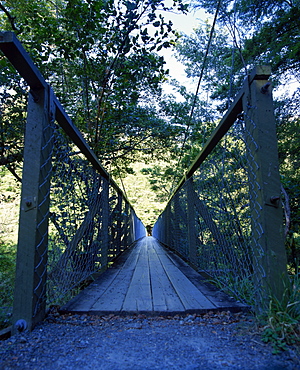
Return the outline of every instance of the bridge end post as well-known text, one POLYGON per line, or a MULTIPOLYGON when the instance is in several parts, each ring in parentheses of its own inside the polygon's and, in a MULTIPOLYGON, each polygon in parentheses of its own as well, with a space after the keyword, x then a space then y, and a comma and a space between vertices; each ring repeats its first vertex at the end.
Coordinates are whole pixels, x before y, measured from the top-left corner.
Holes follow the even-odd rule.
POLYGON ((53 131, 53 123, 55 115, 55 108, 53 104, 51 88, 43 88, 29 92, 27 122, 26 124, 24 158, 22 180, 22 188, 19 223, 19 229, 14 300, 12 322, 12 333, 26 329, 32 330, 35 325, 44 318, 46 310, 46 292, 49 212, 51 164, 54 136, 53 131))
POLYGON ((281 201, 281 185, 280 181, 276 127, 272 97, 271 84, 268 79, 271 74, 271 67, 257 66, 249 77, 249 89, 246 88, 243 100, 243 106, 245 122, 246 143, 249 161, 250 203, 251 210, 253 259, 254 283, 257 300, 256 310, 260 311, 268 306, 271 296, 281 300, 286 287, 287 277, 287 260, 283 234, 283 213, 281 201))

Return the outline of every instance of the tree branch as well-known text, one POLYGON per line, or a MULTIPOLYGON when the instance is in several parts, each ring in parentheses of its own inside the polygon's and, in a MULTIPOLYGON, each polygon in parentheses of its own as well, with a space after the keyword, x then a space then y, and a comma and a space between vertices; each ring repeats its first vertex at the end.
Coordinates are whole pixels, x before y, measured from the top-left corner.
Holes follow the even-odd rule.
POLYGON ((22 183, 22 179, 21 178, 16 172, 14 168, 9 165, 6 166, 7 168, 18 181, 22 183))
POLYGON ((12 29, 13 30, 19 32, 20 30, 16 27, 14 22, 16 17, 12 16, 8 10, 3 6, 4 5, 0 3, 0 9, 4 12, 8 19, 11 25, 12 29))

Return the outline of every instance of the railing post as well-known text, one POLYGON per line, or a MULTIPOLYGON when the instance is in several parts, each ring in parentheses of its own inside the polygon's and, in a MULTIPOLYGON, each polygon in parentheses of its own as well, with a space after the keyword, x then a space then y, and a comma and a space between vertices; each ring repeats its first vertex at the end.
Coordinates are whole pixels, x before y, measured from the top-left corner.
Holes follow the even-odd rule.
POLYGON ((51 162, 53 146, 53 118, 55 114, 51 90, 46 88, 29 92, 28 104, 27 125, 26 123, 24 158, 22 181, 22 189, 19 224, 19 230, 14 301, 12 322, 13 326, 13 331, 25 329, 25 325, 30 330, 45 317, 46 299, 47 257, 50 189, 51 162))
POLYGON ((257 305, 258 311, 268 305, 270 294, 281 300, 285 286, 284 282, 287 276, 287 261, 283 235, 283 215, 280 197, 281 193, 280 184, 276 129, 272 98, 271 87, 268 81, 271 71, 269 67, 256 67, 249 79, 249 90, 245 92, 243 99, 243 106, 245 118, 245 126, 249 165, 250 194, 252 230, 252 245, 254 253, 253 265, 256 289, 259 293, 257 305))
POLYGON ((171 247, 175 249, 178 252, 180 252, 181 237, 180 228, 180 223, 179 221, 180 215, 179 216, 180 205, 178 192, 174 197, 172 201, 174 202, 174 213, 172 217, 173 217, 173 225, 174 229, 172 233, 171 240, 171 247))
POLYGON ((102 178, 102 212, 101 216, 102 222, 102 231, 101 229, 102 235, 101 260, 101 267, 105 269, 107 267, 108 261, 109 244, 110 240, 109 235, 109 182, 104 178, 102 178))
POLYGON ((189 261, 195 268, 197 265, 197 253, 196 232, 195 222, 196 214, 195 210, 194 193, 195 195, 194 189, 194 185, 193 180, 194 179, 190 178, 187 183, 187 211, 188 229, 189 257, 189 261))
POLYGON ((166 213, 164 217, 164 228, 163 232, 164 242, 167 246, 171 247, 172 241, 172 232, 171 213, 171 204, 169 204, 166 209, 166 213))
POLYGON ((121 246, 122 230, 122 194, 120 193, 118 193, 117 200, 117 204, 116 208, 117 212, 117 229, 116 234, 117 232, 116 243, 117 255, 119 255, 121 250, 121 246))
POLYGON ((127 249, 129 243, 130 227, 130 223, 129 225, 130 219, 130 206, 127 201, 125 203, 125 207, 123 212, 124 214, 124 220, 123 235, 124 233, 123 240, 123 251, 127 249))
POLYGON ((130 222, 129 220, 130 224, 130 246, 135 240, 135 214, 134 210, 130 207, 130 222))

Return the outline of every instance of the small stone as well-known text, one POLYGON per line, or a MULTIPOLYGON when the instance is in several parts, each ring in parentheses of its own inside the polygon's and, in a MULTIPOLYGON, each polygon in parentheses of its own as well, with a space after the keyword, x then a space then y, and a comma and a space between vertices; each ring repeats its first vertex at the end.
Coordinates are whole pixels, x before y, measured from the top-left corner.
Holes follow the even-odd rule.
POLYGON ((20 336, 19 342, 22 343, 27 343, 27 339, 26 338, 22 336, 21 338, 20 336))

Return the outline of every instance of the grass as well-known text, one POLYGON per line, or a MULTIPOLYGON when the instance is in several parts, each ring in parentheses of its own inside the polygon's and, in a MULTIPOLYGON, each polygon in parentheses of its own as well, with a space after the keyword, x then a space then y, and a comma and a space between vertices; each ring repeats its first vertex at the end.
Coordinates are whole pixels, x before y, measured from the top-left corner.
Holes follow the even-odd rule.
POLYGON ((300 345, 300 275, 299 272, 291 276, 290 284, 285 289, 282 299, 280 300, 275 297, 270 297, 269 308, 259 319, 262 326, 262 340, 267 343, 271 343, 273 347, 273 353, 275 354, 287 349, 289 345, 300 345))
MULTIPOLYGON (((280 300, 271 295, 268 307, 263 313, 257 314, 253 311, 254 316, 256 316, 257 322, 261 335, 262 341, 271 344, 273 348, 273 355, 288 349, 292 345, 298 347, 300 353, 300 274, 298 271, 290 275, 290 280, 286 285, 283 296, 280 300)), ((223 281, 219 279, 214 278, 209 281, 228 294, 233 296, 237 299, 240 299, 251 307, 254 307, 255 299, 253 295, 253 286, 250 280, 246 278, 241 280, 237 278, 235 279, 223 281)))

